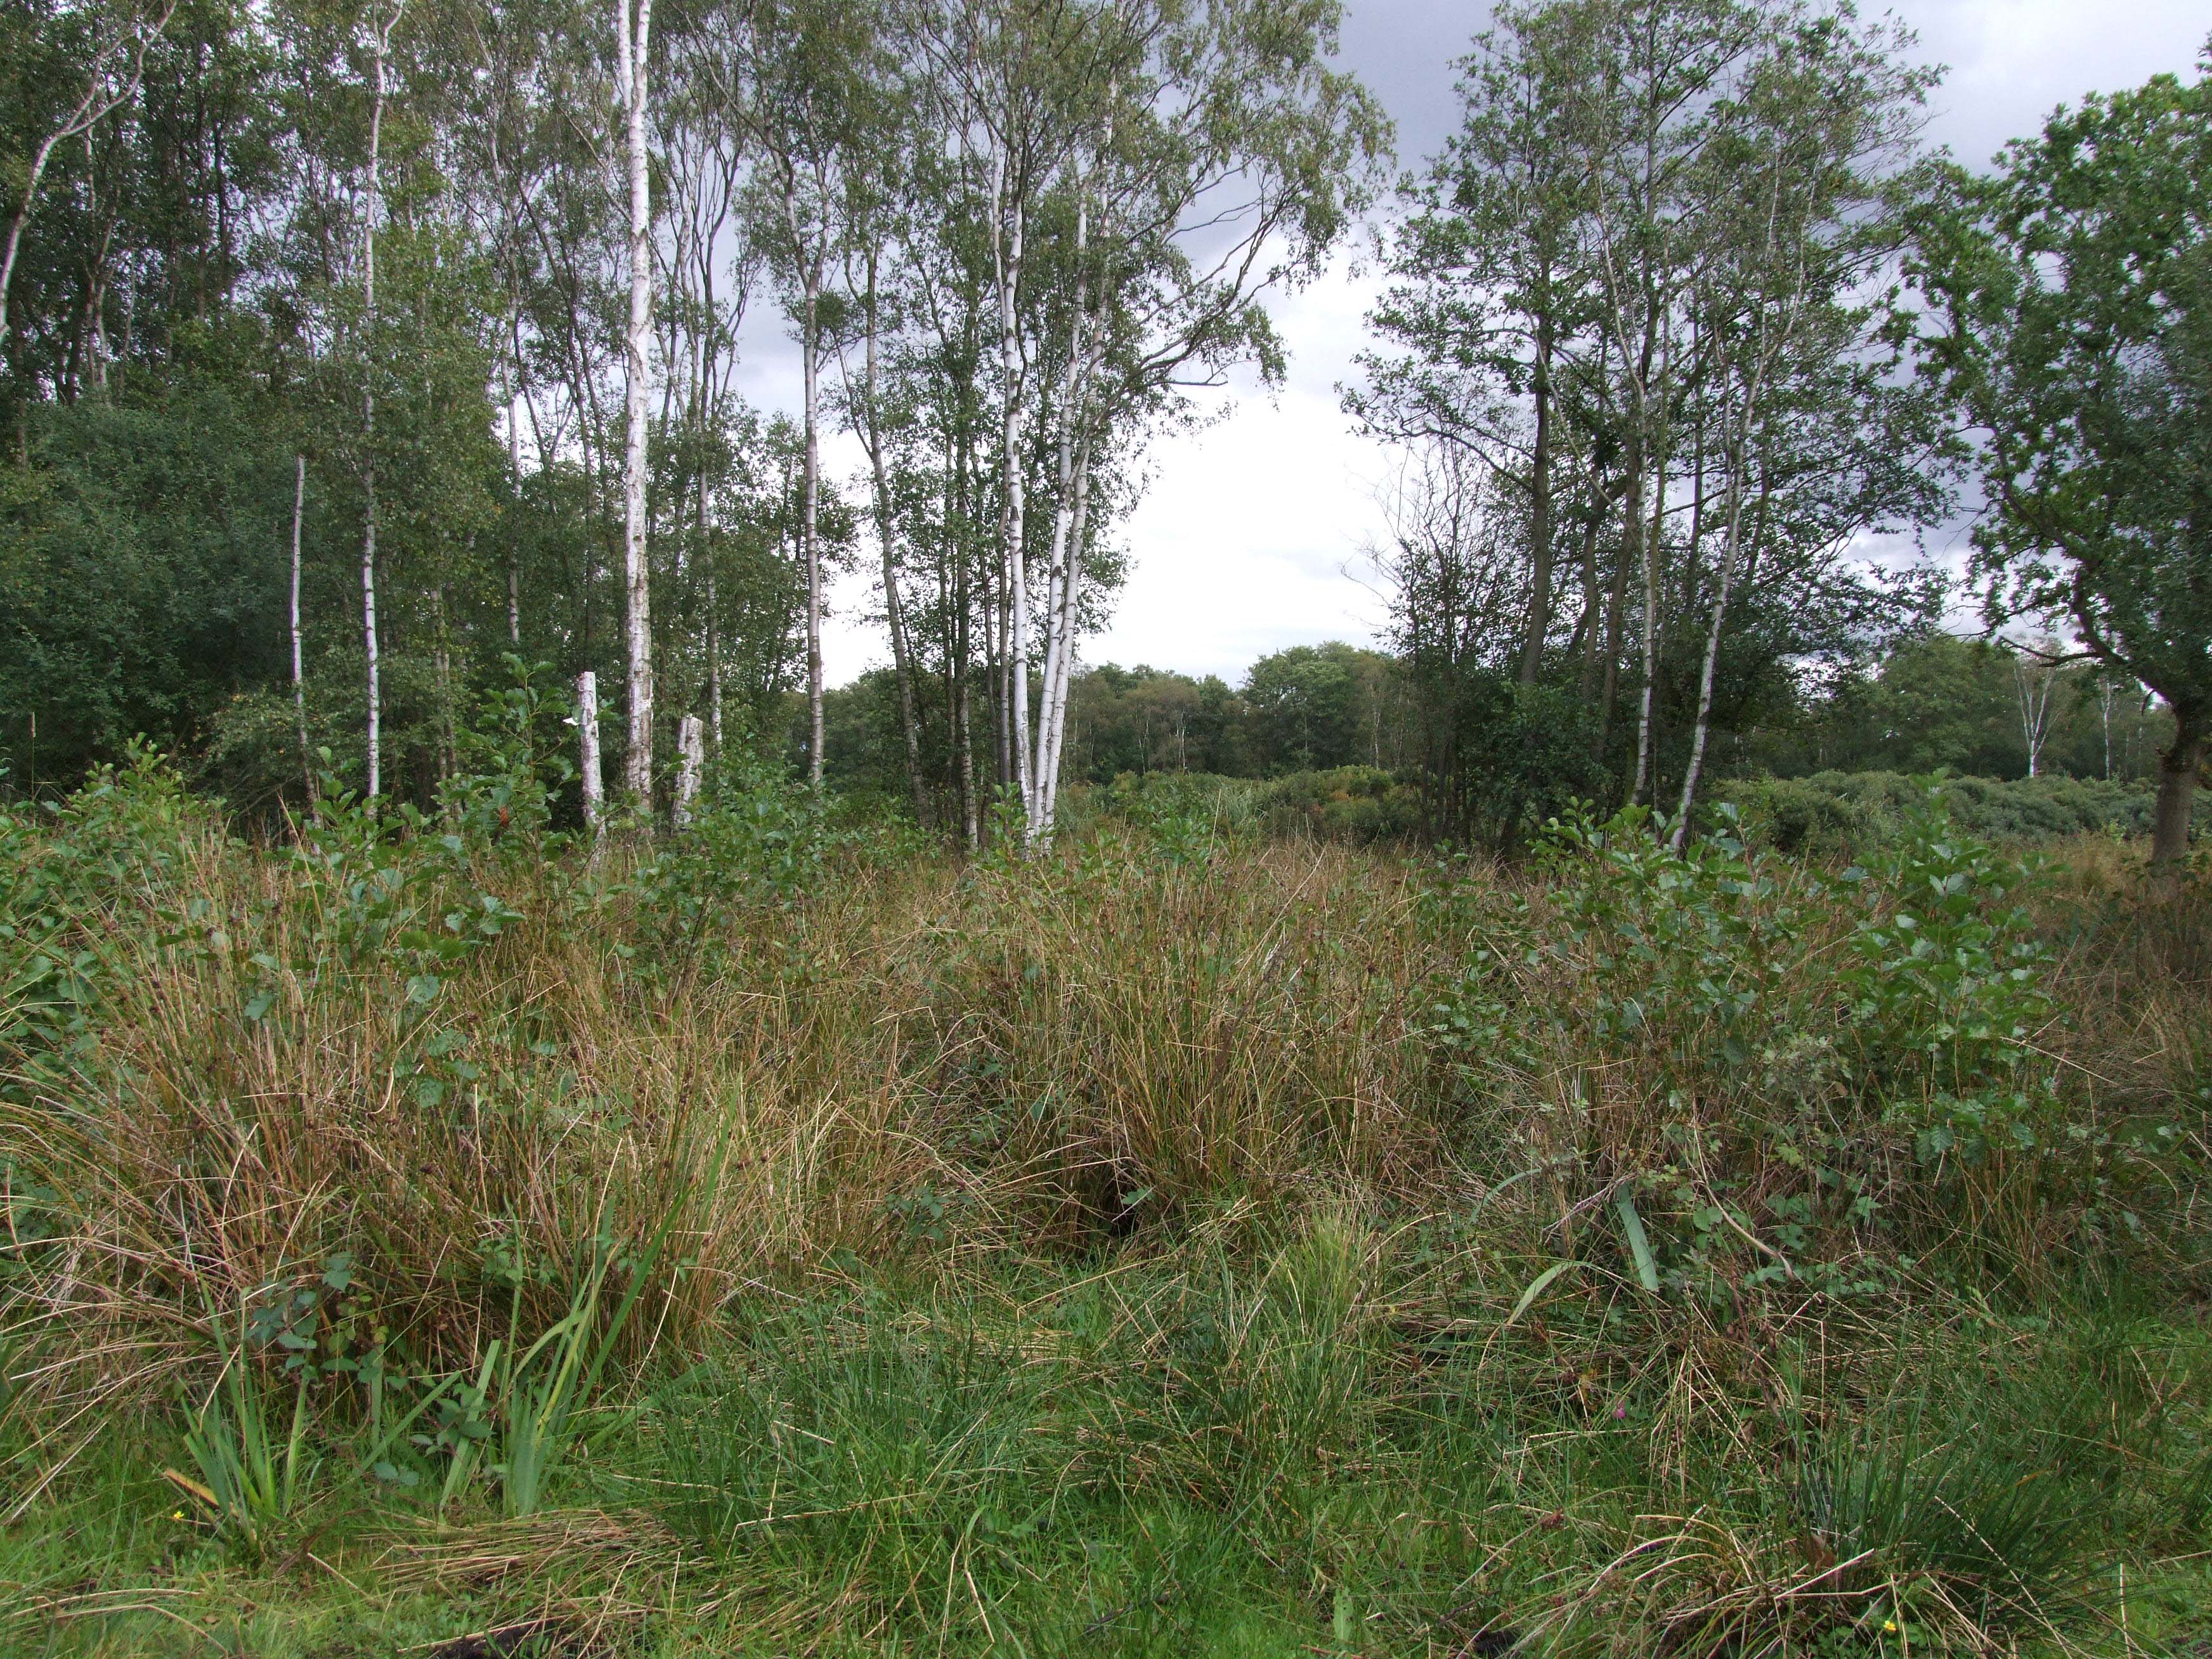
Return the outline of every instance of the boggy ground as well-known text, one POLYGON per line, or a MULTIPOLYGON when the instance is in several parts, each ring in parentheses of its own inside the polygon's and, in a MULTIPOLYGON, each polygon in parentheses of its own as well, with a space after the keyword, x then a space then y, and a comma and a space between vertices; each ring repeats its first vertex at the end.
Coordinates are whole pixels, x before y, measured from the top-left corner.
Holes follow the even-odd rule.
POLYGON ((1929 817, 1845 865, 1754 859, 1723 835, 1674 860, 1632 821, 1565 835, 1524 868, 1233 835, 1185 803, 1103 816, 1042 860, 960 863, 773 788, 732 793, 689 835, 585 849, 502 812, 394 827, 334 807, 291 843, 249 848, 151 764, 0 828, 0 1156, 5 1158, 8 1474, 0 1644, 21 1654, 1254 1655, 2191 1653, 2212 1641, 2203 1201, 2212 909, 2201 881, 2150 890, 2116 842, 2073 845, 2037 874, 1929 817))

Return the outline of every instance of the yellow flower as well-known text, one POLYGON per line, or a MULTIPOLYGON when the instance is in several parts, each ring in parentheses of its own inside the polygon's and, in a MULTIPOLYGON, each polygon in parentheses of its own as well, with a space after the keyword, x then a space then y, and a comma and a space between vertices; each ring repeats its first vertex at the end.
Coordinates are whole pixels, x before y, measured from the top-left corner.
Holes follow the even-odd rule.
POLYGON ((1883 1626, 1885 1633, 1895 1634, 1899 1627, 1894 1620, 1885 1620, 1883 1626))
POLYGON ((181 1508, 173 1510, 170 1518, 174 1521, 183 1521, 185 1517, 185 1512, 181 1508))

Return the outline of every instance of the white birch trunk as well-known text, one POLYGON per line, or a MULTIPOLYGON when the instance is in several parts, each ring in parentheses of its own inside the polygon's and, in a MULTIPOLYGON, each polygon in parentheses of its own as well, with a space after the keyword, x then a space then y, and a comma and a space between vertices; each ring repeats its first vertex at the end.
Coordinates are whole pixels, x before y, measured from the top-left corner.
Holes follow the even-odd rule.
MULTIPOLYGON (((1042 703, 1033 763, 1024 794, 1028 842, 1033 848, 1049 836, 1052 799, 1054 793, 1060 682, 1072 647, 1073 599, 1079 580, 1070 533, 1075 514, 1078 433, 1084 430, 1088 374, 1086 341, 1088 200, 1079 190, 1075 246, 1076 290, 1070 325, 1069 354, 1060 400, 1057 455, 1058 488, 1048 574, 1046 653, 1042 679, 1042 703)), ((1087 433, 1083 442, 1087 463, 1087 433)))
POLYGON ((724 704, 720 641, 719 629, 716 560, 711 542, 703 551, 707 564, 706 582, 708 672, 710 729, 714 751, 719 760, 724 751, 724 704))
POLYGON ((884 461, 878 397, 878 258, 872 247, 868 254, 864 368, 864 434, 872 471, 887 623, 892 646, 895 673, 911 803, 918 826, 928 827, 928 802, 922 769, 915 686, 915 675, 898 577, 895 515, 884 461))
POLYGON ((1055 621, 1060 641, 1054 673, 1047 685, 1046 750, 1043 764, 1042 837, 1048 844, 1056 817, 1057 788, 1067 722, 1067 710, 1074 655, 1074 634, 1079 599, 1083 548, 1087 528, 1091 438, 1087 429, 1078 447, 1073 484, 1074 500, 1060 614, 1055 621))
POLYGON ((374 390, 377 307, 375 290, 376 233, 381 211, 380 178, 380 125, 386 96, 388 46, 403 9, 396 5, 388 21, 379 21, 374 33, 374 77, 364 240, 363 296, 364 527, 362 566, 367 706, 365 798, 373 801, 380 796, 381 771, 380 647, 377 617, 376 568, 378 516, 376 487, 374 390))
MULTIPOLYGON (((1740 559, 1745 435, 1740 431, 1730 465, 1724 548, 1701 667, 1698 697, 1691 754, 1686 769, 1674 823, 1670 832, 1670 846, 1678 854, 1685 848, 1708 738, 1718 653, 1733 579, 1740 559)), ((1745 425, 1750 424, 1747 410, 1745 425)))
POLYGON ((815 286, 811 281, 807 290, 804 351, 804 451, 801 535, 807 585, 807 661, 810 730, 809 750, 809 783, 817 792, 823 785, 824 730, 823 657, 821 646, 822 587, 818 540, 819 452, 817 422, 818 412, 817 300, 815 286))
POLYGON ((2027 755, 2027 775, 2032 781, 2039 775, 2039 757, 2047 738, 2051 688, 2055 677, 2050 668, 2039 665, 2032 672, 2024 659, 2015 659, 2015 678, 2027 755))
POLYGON ((627 422, 624 487, 626 617, 629 706, 623 787, 642 804, 649 805, 652 790, 653 693, 647 530, 648 356, 653 331, 652 250, 647 124, 647 65, 652 0, 636 0, 634 21, 631 0, 617 0, 629 191, 629 303, 626 343, 627 422))
MULTIPOLYGON (((1718 650, 1735 574, 1741 559, 1746 461, 1769 371, 1795 339, 1805 294, 1806 268, 1801 252, 1794 267, 1796 287, 1781 293, 1782 316, 1773 319, 1762 295, 1748 364, 1741 363, 1724 337, 1718 359, 1723 383, 1735 402, 1736 378, 1741 372, 1741 398, 1731 412, 1735 424, 1730 450, 1724 549, 1702 663, 1691 754, 1685 773, 1670 842, 1678 854, 1685 848, 1708 740, 1718 650)), ((1761 255, 1770 262, 1783 252, 1779 239, 1783 165, 1778 155, 1768 169, 1769 198, 1761 255)), ((1696 550, 1693 544, 1690 559, 1694 570, 1696 550)))
MULTIPOLYGON (((1683 782, 1670 844, 1679 853, 1686 844, 1690 817, 1707 747, 1718 649, 1734 577, 1741 559, 1745 465, 1751 437, 1770 368, 1795 336, 1798 296, 1792 296, 1786 322, 1778 338, 1770 341, 1762 319, 1756 352, 1745 382, 1730 454, 1724 550, 1701 668, 1698 698, 1691 754, 1683 782)), ((1734 374, 1734 366, 1723 352, 1722 364, 1723 374, 1734 374)))
POLYGON ((604 792, 599 726, 599 710, 595 674, 587 669, 577 676, 575 724, 578 729, 580 782, 584 817, 587 830, 596 837, 604 825, 604 792))
POLYGON ((784 163, 782 199, 793 258, 799 271, 802 288, 803 460, 800 549, 807 582, 806 633, 809 722, 808 771, 810 787, 818 791, 823 780, 823 692, 820 635, 822 599, 818 543, 819 448, 818 442, 820 266, 810 252, 799 216, 796 170, 787 156, 784 163))
POLYGON ((1025 477, 1021 447, 1024 436, 1022 370, 1016 302, 1024 260, 1024 214, 1018 203, 1009 215, 1005 207, 1005 158, 1002 153, 994 169, 991 232, 1000 329, 1000 351, 1002 383, 1002 532, 1006 616, 1004 643, 1009 739, 1018 792, 1026 809, 1033 800, 1029 688, 1026 672, 1028 638, 1026 576, 1024 557, 1025 477))
MULTIPOLYGON (((1643 672, 1639 701, 1636 772, 1630 798, 1632 803, 1643 799, 1648 781, 1651 781, 1651 741, 1656 665, 1657 592, 1657 537, 1652 525, 1643 522, 1642 512, 1632 508, 1638 521, 1634 528, 1639 541, 1643 582, 1642 657, 1643 672)), ((1656 471, 1656 492, 1658 503, 1663 503, 1666 489, 1666 467, 1663 459, 1656 471)), ((1643 398, 1638 396, 1635 419, 1643 420, 1643 398)), ((1655 504, 1654 522, 1658 519, 1655 504)))
POLYGON ((514 387, 507 383, 507 366, 502 364, 502 391, 505 396, 510 470, 508 483, 509 516, 507 529, 507 597, 509 646, 519 652, 521 641, 520 613, 520 550, 517 540, 520 495, 520 459, 519 416, 514 387))
POLYGON ((292 680, 303 775, 311 797, 315 791, 304 689, 303 648, 301 601, 305 471, 304 453, 295 455, 295 497, 292 526, 289 596, 289 634, 292 680))
POLYGON ((686 714, 681 719, 678 738, 679 768, 672 817, 676 826, 682 829, 692 821, 703 775, 705 750, 703 724, 696 715, 686 714))

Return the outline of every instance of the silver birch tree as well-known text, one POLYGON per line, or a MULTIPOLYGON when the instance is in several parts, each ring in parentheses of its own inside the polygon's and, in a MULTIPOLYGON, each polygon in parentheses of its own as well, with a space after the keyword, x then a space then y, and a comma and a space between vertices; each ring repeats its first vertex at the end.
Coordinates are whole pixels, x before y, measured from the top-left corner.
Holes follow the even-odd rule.
MULTIPOLYGON (((1060 386, 1053 406, 1055 501, 1046 588, 1042 702, 1031 740, 1025 671, 1013 703, 1029 844, 1049 839, 1056 805, 1097 463, 1116 447, 1133 444, 1147 419, 1184 386, 1219 384, 1231 364, 1250 362, 1269 382, 1281 374, 1284 354, 1259 301, 1271 289, 1295 287, 1316 275, 1371 191, 1387 125, 1356 82, 1328 68, 1334 11, 1264 0, 1218 0, 1195 8, 1131 3, 1090 15, 1088 35, 1055 49, 1057 116, 1069 136, 1043 147, 1073 230, 1060 276, 1066 340, 1060 386)), ((1018 557, 1007 568, 1015 593, 1013 660, 1026 664, 1025 605, 1018 557)), ((1000 282, 1002 342, 1018 297, 1000 282)), ((1004 344, 1001 378, 1014 386, 1024 366, 1004 344)), ((1002 437, 1002 455, 1021 453, 1023 434, 1011 425, 1002 437)), ((1009 476, 1009 516, 1020 510, 1019 477, 1009 476)), ((994 188, 994 271, 1000 270, 998 200, 994 188)), ((1021 545, 1015 522, 1007 545, 1021 545)))
POLYGON ((291 677, 303 777, 311 796, 314 785, 304 683, 301 596, 302 557, 302 528, 306 475, 305 454, 295 454, 295 494, 291 536, 289 606, 291 677))
POLYGON ((580 772, 583 814, 587 830, 596 837, 605 825, 604 787, 599 725, 599 713, 596 674, 586 669, 577 675, 575 724, 578 727, 580 772))
POLYGON ((9 325, 9 296, 23 232, 34 209, 48 164, 59 144, 84 134, 135 98, 143 76, 146 56, 153 43, 167 30, 176 1, 167 0, 156 15, 147 15, 128 9, 94 19, 82 91, 66 111, 41 133, 27 167, 23 189, 10 216, 3 246, 0 246, 0 342, 5 342, 9 325))
POLYGON ((1723 483, 1722 551, 1704 644, 1691 744, 1669 840, 1678 852, 1685 845, 1708 746, 1717 664, 1732 589, 1745 554, 1745 514, 1767 401, 1781 381, 1817 386, 1831 363, 1866 355, 1886 315, 1881 305, 1854 301, 1853 289, 1897 245, 1894 209, 1883 198, 1887 180, 1911 150, 1928 76, 1900 66, 1893 25, 1866 32, 1809 28, 1786 14, 1765 42, 1710 151, 1713 164, 1695 194, 1713 248, 1698 284, 1705 302, 1699 335, 1710 342, 1711 373, 1719 396, 1723 483))
POLYGON ((623 489, 625 630, 628 659, 629 724, 624 761, 624 788, 642 805, 650 806, 653 780, 653 690, 647 510, 648 473, 648 401, 653 305, 647 118, 647 74, 652 0, 617 0, 617 88, 623 108, 629 198, 629 303, 625 360, 626 446, 623 489))
POLYGON ((381 793, 381 713, 380 646, 377 611, 377 540, 379 523, 377 494, 375 392, 380 344, 377 339, 376 239, 383 210, 380 171, 381 129, 387 92, 388 63, 392 37, 404 15, 406 0, 396 0, 388 11, 380 10, 372 16, 372 96, 363 237, 363 462, 364 520, 361 566, 367 701, 365 798, 375 801, 381 793))

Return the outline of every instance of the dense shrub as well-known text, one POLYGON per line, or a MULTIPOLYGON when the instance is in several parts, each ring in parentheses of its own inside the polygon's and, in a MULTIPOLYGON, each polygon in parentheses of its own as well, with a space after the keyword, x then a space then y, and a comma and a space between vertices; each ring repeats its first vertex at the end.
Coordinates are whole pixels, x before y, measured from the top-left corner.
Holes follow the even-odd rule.
POLYGON ((1559 827, 1544 860, 1549 879, 1533 892, 1477 884, 1475 913, 1456 919, 1476 944, 1467 968, 1437 1004, 1431 1030, 1476 1100, 1527 1125, 1521 1159, 1581 1170, 1587 1182, 1666 1216, 1655 1261, 1644 1219, 1623 1220, 1642 1270, 1711 1284, 1716 1262, 1749 1243, 1759 1255, 1742 1280, 1779 1283, 1805 1273, 1844 1288, 1878 1235, 1909 1249, 1965 1235, 2014 1269, 2040 1270, 2055 1237, 2092 1219, 2117 1166, 2136 1149, 2115 1147, 2053 1055, 2063 1017, 2050 991, 2051 959, 2021 903, 2033 872, 1960 828, 1939 796, 1926 799, 1862 865, 1835 874, 1748 850, 1727 829, 1670 854, 1641 813, 1559 827))
POLYGON ((1378 768, 1353 765, 1322 771, 1296 773, 1269 781, 1259 793, 1257 804, 1267 826, 1278 833, 1301 833, 1360 844, 1387 839, 1409 839, 1423 832, 1432 818, 1426 794, 1393 773, 1378 768))
POLYGON ((1396 773, 1363 764, 1295 773, 1265 781, 1167 771, 1120 775, 1108 788, 1073 792, 1062 824, 1079 832, 1110 817, 1137 825, 1156 827, 1170 819, 1205 822, 1219 833, 1259 831, 1281 837, 1323 840, 1353 845, 1416 839, 1431 828, 1433 805, 1426 793, 1396 773))
MULTIPOLYGON (((1845 855, 1899 836, 1924 799, 1927 784, 1897 773, 1831 771, 1800 779, 1738 780, 1723 786, 1716 793, 1736 805, 1745 841, 1782 852, 1845 855)), ((2147 835, 2155 798, 2150 783, 2047 776, 2008 781, 1976 777, 1946 777, 1938 785, 1946 808, 1957 825, 1972 834, 2000 842, 2043 841, 2088 832, 2107 831, 2130 836, 2147 835)), ((2198 830, 2212 826, 2212 800, 2201 794, 2196 805, 2198 830)))

